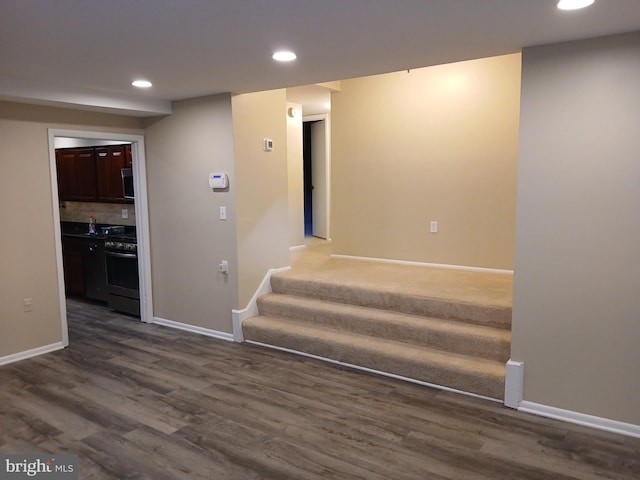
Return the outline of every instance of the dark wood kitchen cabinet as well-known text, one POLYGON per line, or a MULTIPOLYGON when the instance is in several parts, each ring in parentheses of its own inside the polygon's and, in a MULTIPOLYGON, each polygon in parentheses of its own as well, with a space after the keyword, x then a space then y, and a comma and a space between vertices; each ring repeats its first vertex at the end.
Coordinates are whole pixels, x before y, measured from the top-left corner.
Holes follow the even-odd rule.
POLYGON ((65 235, 62 238, 62 248, 65 289, 65 293, 70 296, 78 296, 103 301, 107 301, 107 284, 106 265, 104 249, 104 239, 92 237, 84 238, 65 235))
POLYGON ((85 247, 83 239, 70 237, 64 237, 62 243, 63 265, 64 273, 65 289, 66 295, 79 296, 85 296, 84 254, 85 247))
POLYGON ((77 148, 73 149, 62 149, 56 151, 56 164, 57 170, 59 199, 63 201, 67 200, 84 202, 97 200, 96 166, 95 157, 95 152, 93 148, 77 148))
POLYGON ((133 203, 131 199, 124 199, 121 170, 132 166, 131 144, 98 147, 56 149, 56 162, 58 178, 59 201, 133 203))
POLYGON ((96 147, 97 186, 98 192, 98 201, 105 202, 125 202, 122 179, 121 170, 127 166, 127 158, 124 145, 118 146, 96 147))
POLYGON ((125 158, 125 167, 128 168, 132 168, 132 148, 131 144, 126 144, 125 146, 124 144, 125 158))

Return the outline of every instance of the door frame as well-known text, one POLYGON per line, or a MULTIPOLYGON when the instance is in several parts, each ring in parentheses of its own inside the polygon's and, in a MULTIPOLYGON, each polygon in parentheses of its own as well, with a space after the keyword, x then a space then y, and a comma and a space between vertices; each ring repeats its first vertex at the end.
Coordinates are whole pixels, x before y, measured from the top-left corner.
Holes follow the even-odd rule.
POLYGON ((330 242, 331 236, 330 228, 331 204, 331 136, 330 113, 322 113, 324 114, 305 115, 303 118, 303 122, 316 121, 324 121, 325 129, 325 169, 326 179, 325 192, 326 190, 325 207, 326 212, 325 219, 326 240, 330 242))
POLYGON ((55 138, 60 137, 99 140, 130 142, 132 147, 134 189, 136 197, 134 204, 136 219, 136 232, 138 248, 138 261, 141 322, 153 323, 153 312, 149 223, 144 136, 140 135, 97 131, 48 128, 50 170, 56 257, 58 281, 58 289, 62 335, 62 342, 65 347, 69 344, 62 248, 58 188, 55 149, 55 138))

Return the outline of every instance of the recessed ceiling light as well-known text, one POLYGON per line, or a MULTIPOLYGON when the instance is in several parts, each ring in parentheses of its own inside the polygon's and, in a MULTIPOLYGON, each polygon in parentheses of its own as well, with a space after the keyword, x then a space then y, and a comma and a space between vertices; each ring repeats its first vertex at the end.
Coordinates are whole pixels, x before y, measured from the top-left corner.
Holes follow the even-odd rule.
POLYGON ((132 85, 139 88, 150 88, 152 85, 152 83, 146 80, 136 80, 132 82, 132 85))
POLYGON ((295 60, 297 57, 295 53, 291 51, 276 51, 272 56, 273 59, 277 61, 284 62, 289 62, 295 60))
POLYGON ((566 10, 575 10, 587 7, 593 4, 595 0, 559 0, 557 6, 559 9, 566 10))

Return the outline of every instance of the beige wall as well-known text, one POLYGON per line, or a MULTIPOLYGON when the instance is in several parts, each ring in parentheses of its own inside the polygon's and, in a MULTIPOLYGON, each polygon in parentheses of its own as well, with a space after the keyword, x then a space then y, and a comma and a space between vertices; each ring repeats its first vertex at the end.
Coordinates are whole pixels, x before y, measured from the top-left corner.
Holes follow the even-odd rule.
POLYGON ((134 118, 4 102, 0 102, 0 221, 3 245, 0 251, 0 357, 52 344, 62 340, 58 283, 50 176, 50 164, 47 128, 60 128, 141 134, 141 122, 134 118), (33 311, 24 313, 22 302, 24 298, 32 298, 33 311))
POLYGON ((331 233, 334 253, 393 259, 505 269, 512 269, 514 237, 517 148, 520 86, 520 54, 504 56, 342 81, 342 91, 332 93, 332 216, 331 233), (429 222, 439 221, 439 234, 429 234, 429 222))
POLYGON ((237 183, 234 168, 233 137, 231 115, 231 95, 224 94, 173 103, 173 115, 150 121, 145 131, 146 156, 154 311, 154 316, 164 319, 228 333, 232 331, 231 310, 237 307, 237 287, 236 210, 235 199, 237 183), (226 172, 230 180, 230 189, 224 192, 215 192, 208 186, 208 174, 217 171, 226 172), (229 276, 219 273, 218 265, 223 259, 229 262, 229 276), (225 222, 219 219, 219 206, 226 206, 228 218, 225 222))
POLYGON ((640 98, 638 86, 640 75, 640 32, 629 35, 526 49, 523 54, 523 67, 514 300, 512 358, 525 363, 524 400, 640 425, 640 347, 640 161, 640 98))
POLYGON ((233 96, 232 100, 233 110, 233 131, 235 155, 236 183, 237 229, 239 306, 245 307, 256 290, 268 269, 289 265, 289 221, 286 98, 286 89, 233 96), (274 140, 274 149, 270 152, 263 151, 263 138, 274 140))
POLYGON ((294 117, 287 116, 287 154, 288 168, 289 226, 289 246, 297 246, 304 245, 305 241, 304 222, 304 185, 303 162, 303 142, 302 119, 302 105, 289 102, 287 104, 287 114, 291 107, 296 110, 299 114, 294 117))

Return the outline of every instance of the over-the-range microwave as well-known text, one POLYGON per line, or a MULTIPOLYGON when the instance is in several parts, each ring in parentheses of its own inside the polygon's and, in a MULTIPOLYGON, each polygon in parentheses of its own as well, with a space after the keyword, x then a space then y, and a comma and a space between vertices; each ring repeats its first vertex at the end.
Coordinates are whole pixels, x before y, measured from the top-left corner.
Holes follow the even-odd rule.
POLYGON ((121 170, 122 182, 123 186, 124 198, 129 199, 135 199, 134 190, 134 182, 132 168, 122 168, 121 170))

